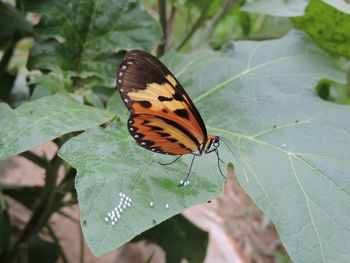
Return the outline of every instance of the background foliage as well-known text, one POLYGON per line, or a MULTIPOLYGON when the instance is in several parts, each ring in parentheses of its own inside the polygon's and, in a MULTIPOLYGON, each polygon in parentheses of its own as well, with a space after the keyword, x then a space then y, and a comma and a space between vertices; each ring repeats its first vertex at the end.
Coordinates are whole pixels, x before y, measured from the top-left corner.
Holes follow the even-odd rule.
POLYGON ((142 49, 159 55, 187 90, 202 114, 209 132, 229 139, 236 159, 224 144, 219 149, 225 161, 234 163, 236 175, 243 188, 275 225, 288 254, 294 262, 348 262, 350 247, 349 185, 350 107, 349 69, 350 5, 341 0, 307 1, 240 1, 236 0, 160 1, 91 1, 19 0, 14 2, 0 1, 0 23, 10 25, 0 29, 1 62, 0 67, 0 160, 18 154, 45 169, 45 185, 36 187, 1 184, 0 201, 0 260, 37 260, 39 250, 46 262, 55 262, 58 257, 68 262, 50 222, 51 216, 68 206, 79 203, 84 237, 96 256, 110 251, 136 237, 133 241, 145 239, 160 245, 167 253, 167 262, 179 262, 183 257, 192 262, 202 262, 205 257, 208 235, 178 214, 188 207, 215 197, 222 191, 223 181, 218 172, 216 155, 205 156, 196 162, 189 187, 178 188, 177 184, 187 171, 190 157, 186 157, 172 166, 159 166, 157 161, 169 161, 169 157, 156 155, 137 147, 126 131, 125 124, 128 114, 115 91, 114 71, 127 49, 142 49), (10 221, 7 195, 32 211, 29 221, 20 230, 10 221), (105 222, 106 214, 118 203, 120 191, 132 196, 133 203, 114 227, 105 222), (51 140, 61 149, 52 159, 34 154, 30 149, 51 140), (45 228, 54 242, 43 241, 38 234, 45 228), (63 178, 58 177, 61 168, 65 170, 63 178))

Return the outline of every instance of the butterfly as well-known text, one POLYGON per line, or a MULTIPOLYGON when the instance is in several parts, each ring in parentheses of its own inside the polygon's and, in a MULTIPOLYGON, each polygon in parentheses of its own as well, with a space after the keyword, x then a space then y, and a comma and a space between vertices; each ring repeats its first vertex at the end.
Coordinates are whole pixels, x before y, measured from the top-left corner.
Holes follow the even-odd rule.
POLYGON ((167 67, 155 57, 148 53, 140 50, 130 50, 124 57, 117 71, 117 86, 121 97, 125 105, 130 112, 130 116, 128 120, 128 129, 131 135, 141 147, 156 153, 172 155, 180 155, 174 161, 163 165, 170 164, 174 162, 184 154, 193 154, 190 168, 187 176, 181 184, 182 186, 186 182, 190 174, 194 159, 197 156, 213 152, 217 154, 220 172, 223 176, 219 165, 219 161, 224 162, 219 158, 218 148, 220 144, 220 136, 208 135, 204 122, 196 107, 184 89, 167 67))

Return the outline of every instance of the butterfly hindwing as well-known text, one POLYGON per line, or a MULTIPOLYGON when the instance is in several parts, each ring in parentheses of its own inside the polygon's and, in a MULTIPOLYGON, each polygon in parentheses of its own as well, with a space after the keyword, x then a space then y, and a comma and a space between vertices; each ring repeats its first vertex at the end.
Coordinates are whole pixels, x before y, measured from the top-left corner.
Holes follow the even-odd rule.
POLYGON ((195 152, 197 148, 196 138, 190 134, 181 126, 170 120, 155 116, 147 115, 138 115, 131 115, 128 121, 128 129, 131 135, 139 145, 154 152, 166 154, 179 155, 195 152))

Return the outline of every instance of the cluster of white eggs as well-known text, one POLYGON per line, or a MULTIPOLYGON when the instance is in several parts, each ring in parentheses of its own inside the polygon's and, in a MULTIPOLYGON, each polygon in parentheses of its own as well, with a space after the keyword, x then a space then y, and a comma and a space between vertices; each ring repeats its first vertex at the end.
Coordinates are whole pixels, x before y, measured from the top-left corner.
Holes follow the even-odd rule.
POLYGON ((123 212, 128 208, 131 208, 132 203, 132 199, 128 196, 125 194, 120 192, 119 195, 120 199, 119 203, 112 211, 108 212, 106 218, 105 216, 105 221, 111 224, 111 225, 115 225, 121 217, 123 212))

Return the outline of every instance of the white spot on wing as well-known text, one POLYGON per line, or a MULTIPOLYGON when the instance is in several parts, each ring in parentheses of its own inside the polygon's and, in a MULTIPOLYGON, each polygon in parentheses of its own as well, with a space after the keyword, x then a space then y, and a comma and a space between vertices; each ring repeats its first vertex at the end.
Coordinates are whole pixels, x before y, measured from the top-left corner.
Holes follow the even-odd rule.
POLYGON ((125 65, 124 65, 122 66, 122 70, 124 70, 128 67, 125 65))

